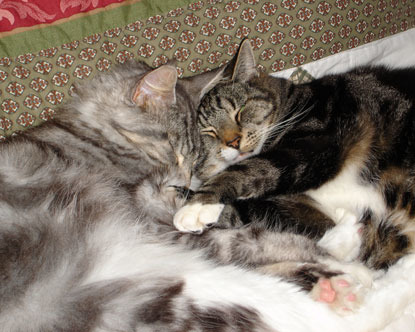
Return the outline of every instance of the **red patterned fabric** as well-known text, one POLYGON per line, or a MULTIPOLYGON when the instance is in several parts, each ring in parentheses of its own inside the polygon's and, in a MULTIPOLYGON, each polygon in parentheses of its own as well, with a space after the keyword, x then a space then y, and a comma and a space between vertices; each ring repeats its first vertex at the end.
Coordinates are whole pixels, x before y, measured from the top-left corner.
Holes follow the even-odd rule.
POLYGON ((122 2, 124 0, 0 0, 0 32, 10 31, 20 27, 28 27, 44 23, 50 23, 65 18, 67 18, 75 14, 91 11, 91 10, 104 7, 110 4, 122 2))

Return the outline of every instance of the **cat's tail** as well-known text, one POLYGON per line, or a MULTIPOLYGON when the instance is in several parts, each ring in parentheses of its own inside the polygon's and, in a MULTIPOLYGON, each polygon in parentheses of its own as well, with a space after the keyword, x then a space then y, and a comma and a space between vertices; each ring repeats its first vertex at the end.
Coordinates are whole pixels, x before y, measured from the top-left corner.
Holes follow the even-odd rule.
POLYGON ((387 212, 380 216, 370 211, 366 211, 361 219, 364 226, 362 236, 363 241, 360 258, 364 262, 370 267, 378 269, 386 269, 407 254, 415 252, 415 177, 409 174, 391 169, 385 172, 379 182, 379 186, 383 194, 387 212))
POLYGON ((368 211, 362 217, 361 222, 364 226, 362 229, 362 241, 360 253, 360 260, 364 262, 369 267, 377 269, 387 269, 405 255, 415 252, 415 217, 403 209, 394 209, 385 216, 379 217, 368 211))

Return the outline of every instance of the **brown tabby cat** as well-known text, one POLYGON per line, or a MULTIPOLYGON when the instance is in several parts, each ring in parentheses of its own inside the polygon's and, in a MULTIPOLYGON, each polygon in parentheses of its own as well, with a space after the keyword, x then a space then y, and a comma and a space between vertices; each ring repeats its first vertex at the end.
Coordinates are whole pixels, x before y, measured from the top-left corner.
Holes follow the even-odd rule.
POLYGON ((265 75, 258 75, 249 42, 244 42, 241 46, 232 77, 218 84, 202 99, 199 111, 199 127, 203 142, 205 158, 197 165, 197 175, 204 182, 187 205, 175 215, 175 226, 182 231, 200 232, 210 226, 239 225, 255 221, 256 225, 263 228, 299 233, 317 240, 333 254, 342 259, 351 260, 357 256, 370 267, 380 269, 388 267, 404 255, 414 251, 415 229, 415 153, 415 69, 388 70, 384 68, 360 68, 344 74, 330 75, 306 84, 296 85, 287 80, 265 75))

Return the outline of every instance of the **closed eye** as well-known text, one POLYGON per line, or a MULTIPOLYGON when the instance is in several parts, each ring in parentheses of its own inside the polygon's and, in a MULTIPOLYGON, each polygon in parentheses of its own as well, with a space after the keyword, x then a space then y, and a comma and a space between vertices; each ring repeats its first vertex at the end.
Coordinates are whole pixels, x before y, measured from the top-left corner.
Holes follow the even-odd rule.
POLYGON ((245 107, 245 105, 241 106, 240 108, 235 115, 235 119, 236 123, 238 123, 239 124, 241 120, 241 114, 245 107))
POLYGON ((217 132, 216 132, 215 128, 211 127, 207 127, 209 128, 205 128, 201 130, 201 134, 204 135, 208 135, 212 137, 217 138, 218 136, 217 132))

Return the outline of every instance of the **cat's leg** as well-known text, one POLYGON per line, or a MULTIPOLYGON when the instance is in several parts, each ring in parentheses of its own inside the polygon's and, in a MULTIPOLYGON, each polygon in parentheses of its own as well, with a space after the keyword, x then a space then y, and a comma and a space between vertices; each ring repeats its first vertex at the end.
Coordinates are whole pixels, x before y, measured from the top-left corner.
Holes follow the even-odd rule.
POLYGON ((360 307, 367 293, 371 288, 374 274, 362 265, 357 263, 344 264, 328 259, 317 259, 317 262, 291 262, 289 261, 261 266, 255 270, 268 275, 279 276, 298 285, 304 290, 308 291, 310 295, 314 300, 326 303, 332 310, 342 315, 346 315, 357 311, 360 307))
POLYGON ((327 281, 337 286, 337 280, 344 280, 348 282, 349 287, 336 288, 332 291, 336 299, 335 304, 329 303, 333 310, 343 313, 344 309, 355 310, 359 307, 366 290, 371 287, 373 273, 360 263, 340 263, 332 258, 320 248, 311 239, 291 233, 279 233, 266 230, 262 228, 248 227, 237 229, 212 229, 198 236, 187 234, 177 233, 177 240, 193 248, 204 248, 209 258, 223 264, 233 263, 252 269, 265 274, 280 277, 299 286, 310 294, 313 299, 328 298, 323 293, 328 290, 319 286, 327 281), (356 301, 350 301, 354 296, 356 301))
MULTIPOLYGON (((316 202, 305 194, 293 194, 289 195, 281 195, 264 198, 241 200, 237 200, 232 204, 242 223, 250 223, 253 219, 258 224, 267 229, 273 230, 277 232, 290 232, 303 235, 314 240, 318 240, 329 230, 335 226, 334 221, 321 211, 320 211, 316 202)), ((223 216, 223 212, 218 223, 222 224, 223 216)))
POLYGON ((177 232, 172 232, 167 234, 173 242, 179 242, 194 249, 204 249, 208 257, 224 264, 234 263, 246 266, 259 266, 288 261, 311 262, 315 261, 316 257, 329 257, 324 250, 318 247, 314 241, 303 236, 286 232, 281 233, 270 231, 264 228, 251 225, 238 228, 221 229, 213 228, 200 235, 196 235, 177 232))
POLYGON ((334 257, 339 260, 348 262, 354 260, 359 256, 362 240, 362 226, 359 222, 358 216, 342 208, 338 208, 336 211, 336 221, 335 219, 336 226, 326 232, 322 238, 318 241, 318 245, 326 250, 334 257))
MULTIPOLYGON (((327 303, 331 309, 341 314, 348 314, 357 310, 360 306, 367 290, 371 287, 372 279, 372 272, 362 265, 358 263, 343 264, 333 259, 310 238, 290 232, 278 232, 267 230, 262 223, 254 219, 254 224, 237 229, 212 229, 198 236, 183 234, 177 235, 181 240, 194 248, 205 248, 210 258, 225 264, 235 263, 252 268, 261 273, 280 277, 299 286, 308 293, 315 300, 327 303)), ((235 215, 237 220, 241 222, 238 214, 240 210, 236 211, 228 204, 228 214, 235 215)), ((347 219, 343 222, 351 223, 350 216, 346 217, 345 212, 341 215, 339 210, 339 219, 347 219)), ((220 219, 227 213, 225 209, 220 219)), ((223 225, 220 220, 217 225, 223 225)), ((274 206, 276 202, 269 202, 274 206)))
MULTIPOLYGON (((320 238, 318 244, 333 256, 342 261, 351 261, 357 258, 360 252, 362 237, 361 231, 362 227, 356 215, 342 208, 336 209, 336 218, 334 222, 309 203, 300 200, 301 195, 296 195, 294 199, 286 197, 277 197, 272 201, 251 200, 245 201, 238 201, 231 205, 194 203, 179 211, 174 218, 174 222, 177 229, 184 232, 202 233, 204 229, 208 228, 213 225, 217 227, 228 227, 230 214, 241 223, 245 220, 253 220, 267 228, 273 228, 277 231, 289 231, 301 234, 311 238, 320 238), (234 213, 224 213, 228 210, 231 210, 235 207, 234 213)), ((232 226, 237 222, 233 221, 232 226)))
MULTIPOLYGON (((281 232, 285 231, 303 235, 314 240, 318 240, 318 244, 334 257, 342 261, 351 261, 357 258, 359 254, 362 240, 362 230, 363 226, 359 221, 360 219, 354 214, 341 208, 336 209, 335 219, 333 220, 319 210, 314 201, 308 197, 300 194, 300 195, 279 196, 266 200, 256 199, 244 201, 237 201, 233 205, 241 221, 252 220, 266 228, 281 232)), ((223 215, 221 215, 218 225, 222 224, 223 215)))
POLYGON ((174 224, 177 229, 183 232, 200 233, 205 229, 217 223, 225 204, 231 204, 238 199, 245 199, 257 197, 275 188, 275 183, 278 179, 280 174, 280 170, 273 166, 270 161, 254 158, 244 160, 240 164, 231 166, 223 172, 218 174, 204 183, 186 205, 179 209, 174 217, 174 224), (262 175, 258 180, 258 174, 262 175))
POLYGON ((291 195, 281 195, 272 197, 237 200, 230 204, 224 205, 223 209, 215 210, 216 204, 207 204, 203 205, 199 203, 187 205, 178 212, 175 218, 175 227, 181 231, 200 233, 205 228, 212 226, 224 228, 230 225, 243 224, 249 224, 252 220, 268 229, 272 229, 279 232, 286 231, 307 236, 308 237, 317 240, 323 236, 327 230, 331 229, 335 224, 332 219, 318 209, 315 202, 307 196, 302 194, 293 194, 291 195))

